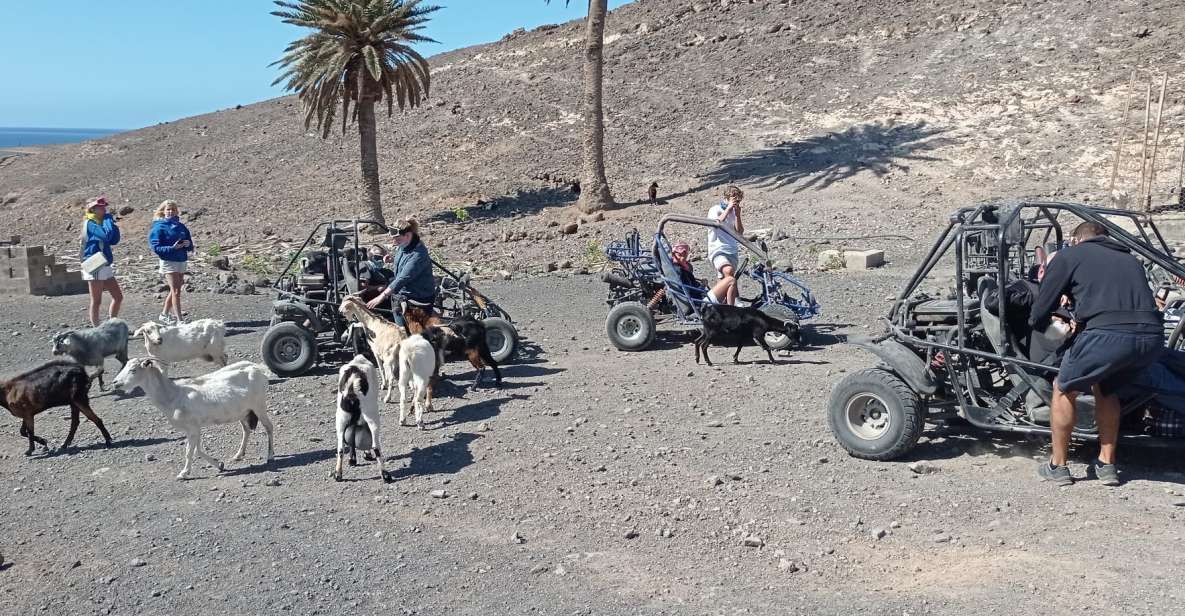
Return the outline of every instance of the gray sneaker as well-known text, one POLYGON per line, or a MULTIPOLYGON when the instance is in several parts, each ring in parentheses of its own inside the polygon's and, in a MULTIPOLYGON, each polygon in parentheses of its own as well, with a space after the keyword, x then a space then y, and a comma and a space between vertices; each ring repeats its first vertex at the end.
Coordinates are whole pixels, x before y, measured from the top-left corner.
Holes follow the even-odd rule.
POLYGON ((1093 476, 1099 480, 1102 485, 1112 487, 1119 486, 1121 482, 1118 476, 1117 467, 1113 464, 1105 464, 1096 459, 1088 468, 1088 474, 1093 476))
POLYGON ((1067 486, 1072 485, 1073 479, 1067 466, 1063 465, 1059 466, 1052 466, 1049 461, 1043 461, 1039 463, 1038 473, 1041 478, 1046 481, 1052 482, 1059 486, 1067 486))

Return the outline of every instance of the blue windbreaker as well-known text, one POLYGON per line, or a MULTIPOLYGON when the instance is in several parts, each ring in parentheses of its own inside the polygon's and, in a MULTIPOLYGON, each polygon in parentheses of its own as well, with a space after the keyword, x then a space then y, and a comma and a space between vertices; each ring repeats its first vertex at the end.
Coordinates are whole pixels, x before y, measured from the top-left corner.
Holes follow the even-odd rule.
POLYGON ((154 223, 149 235, 149 244, 152 251, 162 260, 176 262, 183 262, 188 260, 188 255, 194 248, 189 230, 179 220, 157 219, 154 223), (181 249, 174 248, 174 244, 181 240, 189 240, 191 245, 181 249))
POLYGON ((86 219, 86 236, 83 243, 80 260, 83 260, 101 251, 109 264, 114 262, 111 247, 120 241, 120 232, 112 216, 108 213, 101 224, 86 219))

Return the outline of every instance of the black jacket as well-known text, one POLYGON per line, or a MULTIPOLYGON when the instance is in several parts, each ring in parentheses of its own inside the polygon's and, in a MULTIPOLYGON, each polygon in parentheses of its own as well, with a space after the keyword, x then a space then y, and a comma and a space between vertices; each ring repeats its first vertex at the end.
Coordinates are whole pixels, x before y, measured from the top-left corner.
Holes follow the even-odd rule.
POLYGON ((1064 293, 1074 300, 1076 319, 1085 324, 1085 329, 1123 325, 1162 325, 1162 317, 1156 306, 1143 265, 1123 244, 1104 236, 1090 239, 1058 252, 1047 267, 1037 296, 1031 308, 1030 325, 1043 332, 1064 293))

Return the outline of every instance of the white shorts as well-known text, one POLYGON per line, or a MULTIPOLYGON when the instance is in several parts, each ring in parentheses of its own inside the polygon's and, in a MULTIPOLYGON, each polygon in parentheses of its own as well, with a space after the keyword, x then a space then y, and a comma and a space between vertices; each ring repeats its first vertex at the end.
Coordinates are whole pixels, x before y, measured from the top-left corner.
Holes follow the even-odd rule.
POLYGON ((712 264, 717 272, 717 278, 723 278, 722 268, 726 265, 731 265, 735 271, 737 264, 737 259, 735 255, 724 254, 723 253, 712 256, 712 264))
POLYGON ((114 271, 110 265, 104 265, 92 274, 82 271, 81 276, 84 281, 104 281, 114 279, 114 271))
POLYGON ((167 261, 163 259, 159 261, 159 273, 163 274, 176 273, 185 273, 187 270, 187 261, 167 261))
POLYGON ((716 298, 712 290, 708 290, 705 297, 706 302, 712 304, 721 304, 720 300, 716 298))

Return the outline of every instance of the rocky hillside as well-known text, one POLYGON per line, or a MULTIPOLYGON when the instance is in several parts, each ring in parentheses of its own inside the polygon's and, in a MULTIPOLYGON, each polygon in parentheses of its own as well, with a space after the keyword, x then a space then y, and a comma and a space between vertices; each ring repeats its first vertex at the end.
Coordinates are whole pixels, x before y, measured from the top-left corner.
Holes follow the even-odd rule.
MULTIPOLYGON (((1181 50, 1183 2, 1118 0, 1104 4, 1080 1, 640 0, 613 12, 607 25, 606 84, 608 173, 619 202, 639 202, 651 180, 659 183, 666 205, 632 204, 564 234, 573 216, 566 181, 578 175, 581 21, 517 32, 498 42, 432 57, 433 86, 428 105, 381 121, 379 140, 385 208, 429 220, 432 245, 452 259, 479 263, 485 270, 542 268, 549 262, 582 261, 593 242, 602 243, 632 225, 648 229, 661 211, 702 212, 727 181, 746 186, 750 228, 776 226, 792 238, 897 232, 925 238, 954 205, 989 196, 1058 195, 1097 200, 1103 198, 1130 70, 1140 68, 1139 99, 1129 123, 1122 187, 1134 187, 1138 174, 1136 141, 1143 116, 1143 84, 1163 72, 1171 74, 1156 191, 1162 201, 1173 187, 1185 113, 1185 62, 1181 50)), ((354 215, 357 138, 350 133, 323 140, 303 129, 298 102, 286 97, 138 130, 104 140, 54 148, 0 163, 3 231, 71 247, 79 199, 103 193, 127 211, 122 224, 133 235, 146 229, 152 205, 167 197, 181 201, 203 246, 281 254, 320 217, 354 215)))

